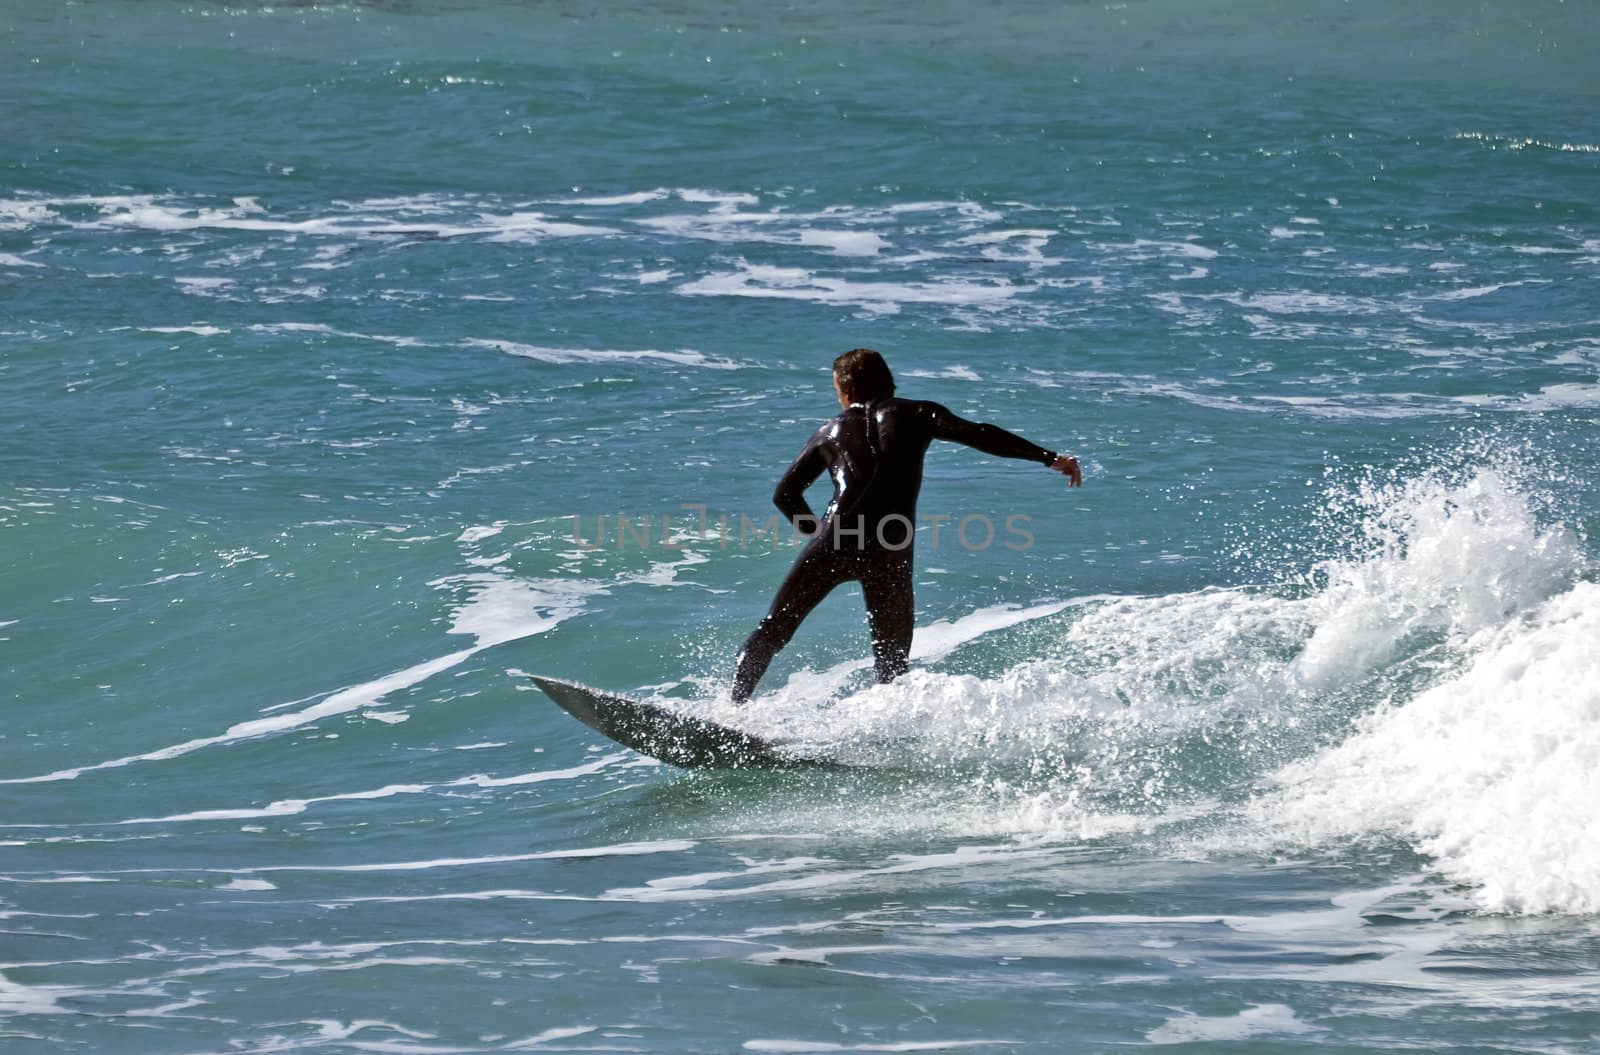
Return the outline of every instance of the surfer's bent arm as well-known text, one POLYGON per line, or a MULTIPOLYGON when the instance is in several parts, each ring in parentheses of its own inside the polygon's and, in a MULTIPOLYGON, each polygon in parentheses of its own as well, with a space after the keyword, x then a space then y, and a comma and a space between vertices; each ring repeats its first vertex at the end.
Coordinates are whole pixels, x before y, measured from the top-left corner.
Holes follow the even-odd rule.
POLYGON ((810 439, 800 454, 782 476, 773 495, 773 503, 797 528, 808 534, 815 530, 818 520, 805 498, 805 490, 826 470, 827 462, 820 448, 821 433, 810 439))

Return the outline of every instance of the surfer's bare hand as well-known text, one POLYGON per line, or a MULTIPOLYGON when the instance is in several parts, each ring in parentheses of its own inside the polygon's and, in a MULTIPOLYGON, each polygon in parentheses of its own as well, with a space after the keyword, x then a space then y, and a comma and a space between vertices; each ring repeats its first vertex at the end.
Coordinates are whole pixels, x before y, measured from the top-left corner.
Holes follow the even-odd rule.
POLYGON ((1053 470, 1060 472, 1069 478, 1069 486, 1076 487, 1082 484, 1082 472, 1076 457, 1067 455, 1060 455, 1048 466, 1053 470))

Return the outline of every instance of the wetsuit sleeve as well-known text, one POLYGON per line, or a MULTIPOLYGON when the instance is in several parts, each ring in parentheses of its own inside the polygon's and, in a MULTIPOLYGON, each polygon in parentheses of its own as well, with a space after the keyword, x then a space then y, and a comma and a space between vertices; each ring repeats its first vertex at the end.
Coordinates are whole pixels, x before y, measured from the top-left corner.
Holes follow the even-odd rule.
POLYGON ((817 521, 815 516, 804 496, 805 490, 820 476, 827 466, 826 460, 821 450, 821 432, 810 439, 801 453, 781 477, 773 496, 773 502, 790 521, 800 528, 814 527, 817 521))
POLYGON ((1055 459, 1056 454, 995 425, 970 421, 959 417, 940 404, 926 402, 922 404, 931 423, 934 438, 956 442, 995 456, 1035 461, 1049 466, 1055 459))

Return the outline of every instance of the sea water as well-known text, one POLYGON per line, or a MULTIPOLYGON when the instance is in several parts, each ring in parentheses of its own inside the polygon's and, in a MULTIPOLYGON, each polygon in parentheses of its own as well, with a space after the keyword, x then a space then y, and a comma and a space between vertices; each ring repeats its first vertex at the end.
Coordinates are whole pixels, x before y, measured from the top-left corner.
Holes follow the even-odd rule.
POLYGON ((1593 1051, 1600 1031, 1600 594, 1593 537, 1600 520, 1600 15, 1589 3, 809 3, 253 3, 8 0, 0 16, 0 1040, 5 1052, 992 1051, 1593 1051), (842 588, 811 617, 746 709, 726 703, 732 660, 797 551, 769 519, 772 484, 833 404, 830 360, 855 345, 882 350, 907 394, 1081 457, 1081 490, 1037 466, 943 445, 930 452, 919 536, 914 671, 875 687, 858 589, 842 588), (685 774, 614 746, 549 704, 528 672, 641 693, 854 763, 840 772, 685 774))

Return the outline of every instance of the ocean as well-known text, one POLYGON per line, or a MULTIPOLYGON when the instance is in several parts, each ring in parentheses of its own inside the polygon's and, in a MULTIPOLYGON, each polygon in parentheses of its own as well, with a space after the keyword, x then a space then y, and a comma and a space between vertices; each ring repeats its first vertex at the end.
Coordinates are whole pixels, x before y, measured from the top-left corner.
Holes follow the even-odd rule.
POLYGON ((830 1052, 1594 1052, 1600 1038, 1600 66, 1600 9, 1586 2, 976 2, 216 3, 211 0, 6 0, 0 18, 0 1051, 125 1053, 830 1052), (1081 457, 1086 483, 944 443, 929 453, 918 537, 913 671, 876 687, 859 589, 842 587, 811 616, 743 711, 726 700, 733 659, 798 551, 769 502, 775 481, 835 404, 829 364, 858 345, 882 351, 905 394, 1081 457), (684 772, 632 754, 553 707, 526 676, 560 676, 661 701, 850 763, 838 771, 684 772))

